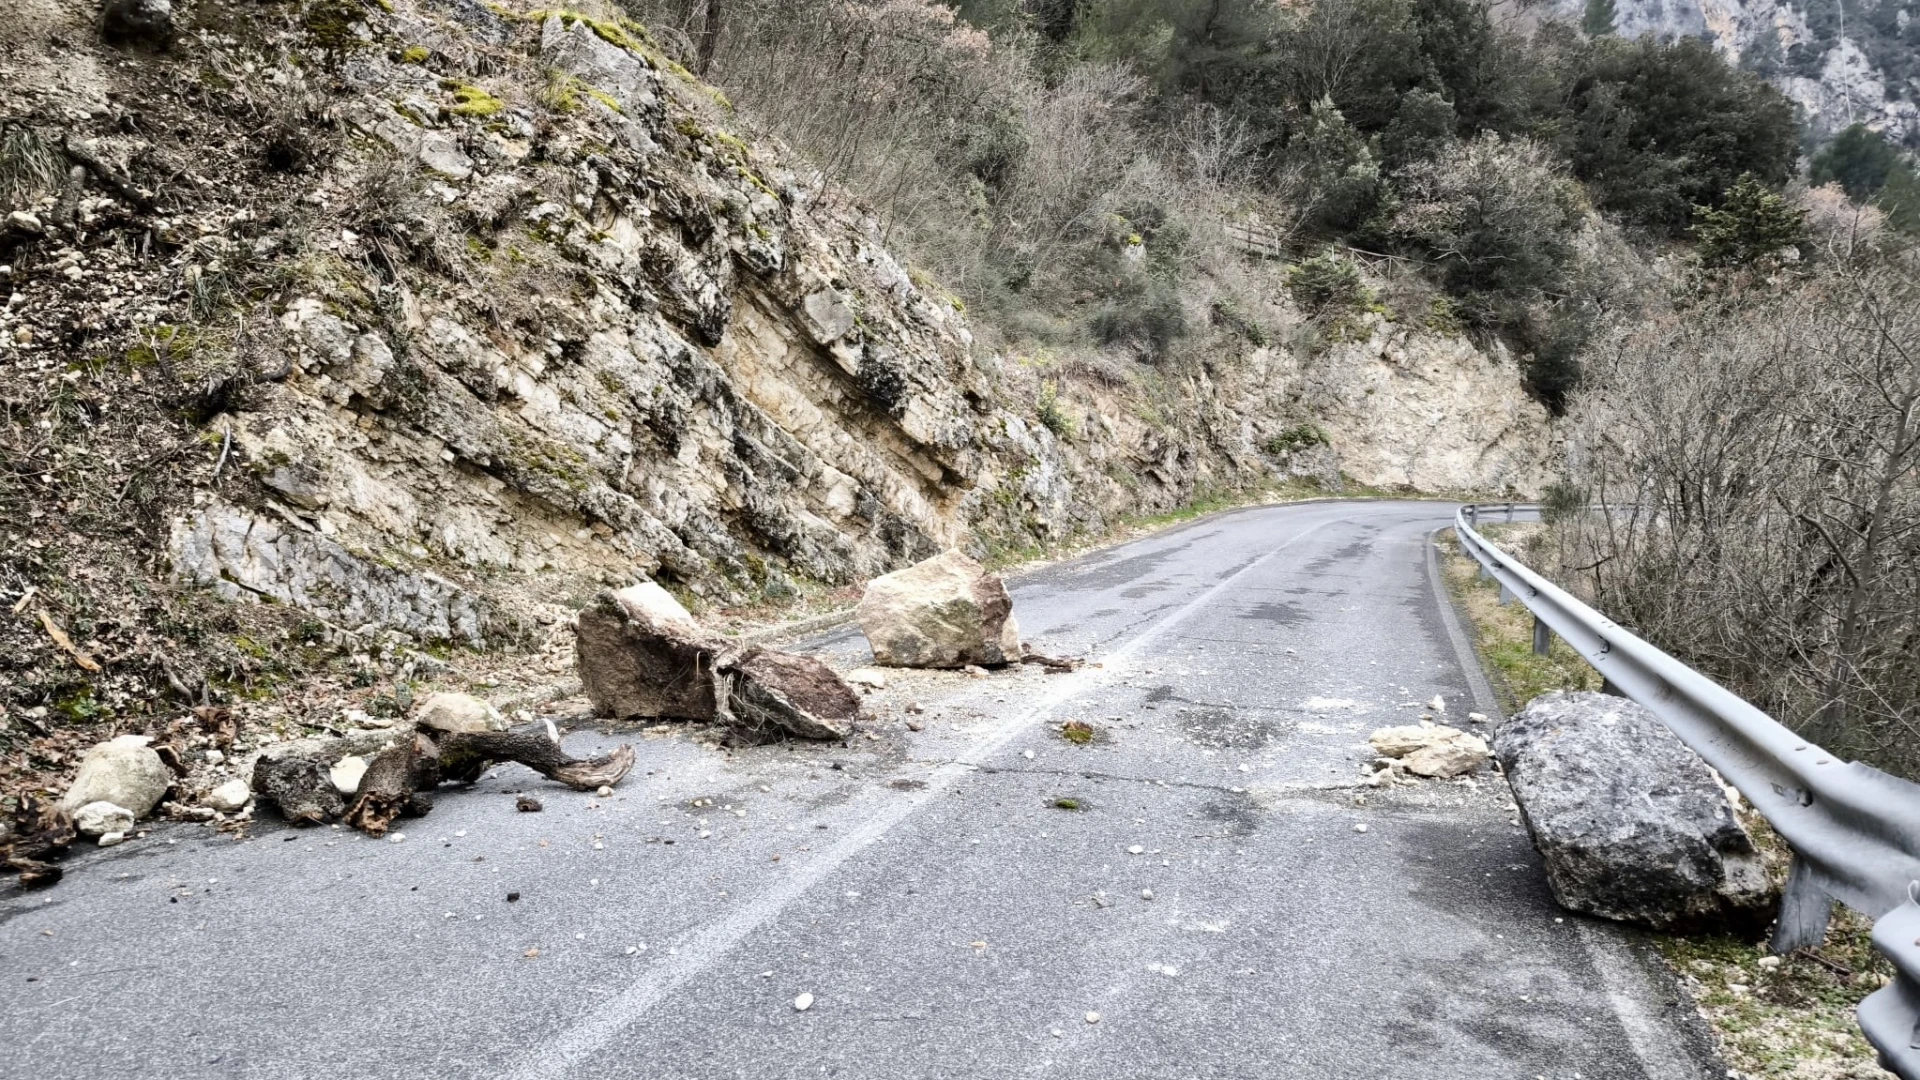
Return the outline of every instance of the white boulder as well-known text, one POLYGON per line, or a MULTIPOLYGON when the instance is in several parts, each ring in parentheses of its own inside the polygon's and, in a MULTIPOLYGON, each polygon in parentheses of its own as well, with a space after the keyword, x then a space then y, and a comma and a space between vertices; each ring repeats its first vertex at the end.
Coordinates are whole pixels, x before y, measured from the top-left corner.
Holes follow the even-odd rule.
POLYGON ((1011 599, 1002 580, 959 551, 951 551, 870 582, 855 612, 877 663, 886 666, 945 668, 1002 665, 1019 661, 1023 654, 1011 599))
POLYGON ((1423 722, 1418 725, 1399 726, 1376 730, 1368 739, 1372 748, 1383 757, 1398 759, 1400 765, 1415 775, 1438 778, 1461 776, 1474 772, 1488 761, 1491 752, 1486 742, 1479 737, 1453 727, 1423 722))
POLYGON ((482 699, 463 693, 441 692, 430 695, 420 703, 415 722, 421 726, 448 733, 463 733, 506 730, 510 725, 498 710, 482 699))
POLYGON ((83 757, 76 777, 61 801, 62 808, 75 811, 91 803, 104 801, 126 809, 138 819, 149 814, 165 795, 175 779, 145 736, 124 735, 94 746, 83 757))

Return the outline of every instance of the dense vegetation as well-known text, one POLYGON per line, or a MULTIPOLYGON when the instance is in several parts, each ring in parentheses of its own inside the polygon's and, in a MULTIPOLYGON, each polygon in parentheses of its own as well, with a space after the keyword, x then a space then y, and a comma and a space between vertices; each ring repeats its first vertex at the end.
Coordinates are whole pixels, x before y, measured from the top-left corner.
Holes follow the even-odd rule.
MULTIPOLYGON (((625 0, 770 132, 788 140, 871 204, 891 237, 962 296, 989 329, 1034 346, 1114 345, 1163 363, 1222 300, 1258 321, 1262 299, 1237 286, 1222 221, 1258 222, 1293 260, 1324 255, 1413 269, 1415 282, 1386 303, 1393 316, 1425 321, 1438 303, 1445 323, 1510 344, 1536 392, 1556 407, 1578 380, 1578 352, 1600 324, 1636 303, 1643 252, 1693 242, 1701 208, 1719 213, 1743 179, 1778 195, 1795 178, 1802 134, 1794 106, 1754 71, 1731 66, 1701 41, 1624 40, 1610 34, 1610 4, 1589 10, 1586 30, 1550 23, 1523 34, 1479 0, 1331 0, 1306 6, 1242 0, 963 0, 956 10, 923 0, 625 0)), ((1849 183, 1854 198, 1904 206, 1914 186, 1910 168, 1876 171, 1874 193, 1849 183)))

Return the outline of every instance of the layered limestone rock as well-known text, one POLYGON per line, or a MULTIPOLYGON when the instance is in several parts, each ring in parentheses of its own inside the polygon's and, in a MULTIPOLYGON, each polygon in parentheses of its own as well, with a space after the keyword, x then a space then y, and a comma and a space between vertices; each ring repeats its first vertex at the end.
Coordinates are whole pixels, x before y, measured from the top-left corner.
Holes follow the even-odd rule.
MULTIPOLYGON (((950 549, 1026 548, 1287 475, 1431 489, 1536 489, 1552 452, 1545 412, 1522 397, 1516 365, 1459 341, 1380 326, 1314 357, 1271 344, 1164 372, 1116 353, 1050 369, 975 348, 956 301, 885 248, 882 226, 773 142, 746 143, 726 101, 688 75, 635 23, 519 4, 299 2, 284 20, 234 20, 223 2, 176 7, 172 48, 109 64, 71 46, 64 100, 89 102, 101 119, 73 132, 115 170, 155 183, 196 159, 219 180, 168 188, 166 215, 148 205, 128 235, 158 237, 149 316, 124 315, 127 363, 192 388, 212 473, 164 503, 172 577, 231 597, 290 605, 338 627, 474 645, 509 643, 534 619, 553 625, 602 589, 652 578, 705 602, 736 603, 861 582, 950 549), (222 71, 216 93, 175 95, 166 136, 129 138, 108 123, 105 100, 144 101, 158 80, 192 81, 222 71), (218 299, 192 323, 161 305, 184 282, 218 299), (1276 437, 1310 419, 1328 445, 1276 453, 1276 437), (1060 409, 1041 416, 1042 391, 1061 394, 1060 409), (253 143, 263 109, 277 120, 253 143)), ((85 28, 79 13, 40 5, 16 29, 51 49, 85 28)), ((10 86, 55 86, 57 72, 9 66, 10 86)))

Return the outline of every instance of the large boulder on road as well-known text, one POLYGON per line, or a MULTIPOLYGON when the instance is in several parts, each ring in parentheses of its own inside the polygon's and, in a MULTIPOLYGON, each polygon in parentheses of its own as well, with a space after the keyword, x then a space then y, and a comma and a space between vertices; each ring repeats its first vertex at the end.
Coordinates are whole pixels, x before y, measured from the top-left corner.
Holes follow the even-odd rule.
POLYGON ((891 667, 961 668, 970 665, 997 666, 1020 661, 1022 652, 1011 600, 1001 579, 961 552, 951 551, 870 582, 855 612, 877 663, 891 667))
POLYGON ((1712 770, 1652 713, 1629 700, 1596 692, 1544 694, 1498 729, 1493 751, 1507 776, 1524 821, 1542 857, 1554 898, 1569 910, 1665 930, 1688 930, 1724 926, 1747 932, 1762 930, 1772 915, 1774 895, 1757 850, 1712 770))
POLYGON ((717 713, 712 663, 724 646, 706 634, 679 602, 657 584, 647 582, 614 592, 603 592, 576 619, 576 662, 584 688, 597 715, 616 718, 658 717, 711 722, 717 713))
POLYGON ((145 736, 123 735, 94 746, 83 756, 77 775, 59 803, 68 813, 95 802, 107 802, 131 811, 136 819, 147 816, 165 795, 175 778, 145 736))
POLYGON ((770 728, 783 733, 811 739, 847 739, 853 732, 853 725, 860 712, 860 702, 854 691, 831 667, 816 658, 770 650, 753 649, 726 667, 729 682, 728 707, 734 725, 761 732, 770 728))

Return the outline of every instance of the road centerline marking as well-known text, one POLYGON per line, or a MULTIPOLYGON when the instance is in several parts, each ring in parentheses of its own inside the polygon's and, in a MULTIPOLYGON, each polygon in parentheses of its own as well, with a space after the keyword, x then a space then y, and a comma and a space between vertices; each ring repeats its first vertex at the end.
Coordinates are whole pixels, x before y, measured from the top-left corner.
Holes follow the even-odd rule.
POLYGON ((533 1047, 501 1075, 508 1080, 557 1080, 609 1044, 680 985, 699 974, 846 863, 983 764, 985 760, 1063 704, 1124 670, 1118 665, 1212 602, 1242 577, 1316 532, 1349 519, 1332 518, 1310 526, 1245 564, 1105 657, 1100 668, 1085 667, 1065 675, 1038 703, 1000 722, 967 750, 932 772, 925 786, 904 799, 895 798, 785 880, 726 917, 699 930, 673 954, 553 1038, 533 1047))

